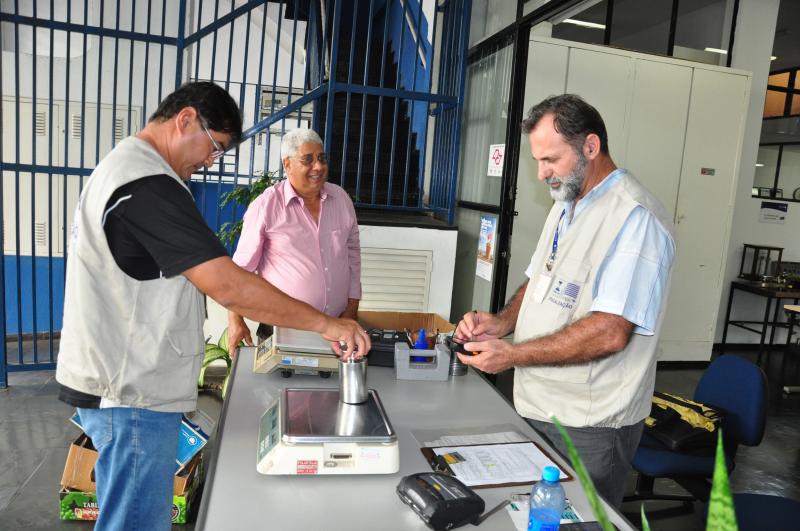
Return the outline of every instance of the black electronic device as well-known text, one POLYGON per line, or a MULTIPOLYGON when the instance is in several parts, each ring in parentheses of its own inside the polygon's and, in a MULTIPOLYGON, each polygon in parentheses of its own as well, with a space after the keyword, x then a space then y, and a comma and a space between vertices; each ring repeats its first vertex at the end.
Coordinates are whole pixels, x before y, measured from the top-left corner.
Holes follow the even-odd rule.
POLYGON ((454 353, 458 352, 464 355, 470 356, 473 355, 473 352, 465 349, 464 343, 461 342, 450 336, 445 338, 445 342, 450 351, 454 353))
POLYGON ((386 330, 374 328, 367 331, 369 335, 372 346, 367 358, 369 366, 394 367, 394 361, 395 343, 399 342, 403 342, 411 346, 411 341, 406 332, 394 330, 386 330))
POLYGON ((485 519, 481 515, 485 508, 485 501, 468 487, 456 478, 448 475, 431 472, 413 474, 402 478, 396 489, 399 497, 425 522, 428 527, 436 531, 452 529, 470 523, 477 525, 485 519))

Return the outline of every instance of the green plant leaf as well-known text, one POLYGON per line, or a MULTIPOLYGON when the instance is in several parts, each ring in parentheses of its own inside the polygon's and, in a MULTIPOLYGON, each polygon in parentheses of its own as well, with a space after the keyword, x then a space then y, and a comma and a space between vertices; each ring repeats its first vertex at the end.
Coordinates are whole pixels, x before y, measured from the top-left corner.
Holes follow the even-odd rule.
POLYGON ((714 471, 710 496, 706 529, 708 531, 739 531, 730 487, 723 442, 722 429, 719 429, 718 434, 714 471))
MULTIPOLYGON (((277 172, 264 171, 256 180, 252 181, 250 185, 238 185, 228 192, 224 193, 220 196, 219 203, 220 208, 230 204, 246 207, 269 187, 284 179, 278 176, 277 172)), ((231 247, 240 234, 242 227, 242 219, 235 221, 223 223, 217 232, 217 236, 226 247, 231 247)))
POLYGON ((648 520, 645 514, 644 509, 644 503, 642 503, 640 507, 641 520, 642 524, 642 531, 650 531, 649 521, 648 520))
POLYGON ((557 428, 567 448, 568 456, 585 492, 596 519, 598 523, 604 531, 615 531, 615 528, 609 519, 604 509, 591 479, 578 453, 570 436, 554 415, 550 417, 557 428))

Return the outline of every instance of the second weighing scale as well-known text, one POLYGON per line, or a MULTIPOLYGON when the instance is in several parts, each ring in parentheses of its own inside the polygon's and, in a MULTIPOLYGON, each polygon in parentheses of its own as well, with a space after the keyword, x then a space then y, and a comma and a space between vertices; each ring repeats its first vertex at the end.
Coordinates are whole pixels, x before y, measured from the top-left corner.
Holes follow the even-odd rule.
POLYGON ((263 474, 280 475, 365 474, 391 474, 399 471, 399 449, 397 437, 375 390, 370 389, 368 400, 362 404, 353 405, 340 402, 338 389, 302 389, 290 388, 283 390, 281 397, 263 415, 260 423, 257 466, 257 471, 263 474))

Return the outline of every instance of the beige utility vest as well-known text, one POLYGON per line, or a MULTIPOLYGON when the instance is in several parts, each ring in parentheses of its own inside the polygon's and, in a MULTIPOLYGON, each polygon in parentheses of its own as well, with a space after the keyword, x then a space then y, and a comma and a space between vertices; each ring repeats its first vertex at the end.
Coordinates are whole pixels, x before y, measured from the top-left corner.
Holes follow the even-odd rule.
MULTIPOLYGON (((662 205, 633 177, 625 172, 619 180, 583 210, 572 222, 566 234, 559 234, 557 254, 552 270, 548 274, 546 265, 564 204, 558 201, 551 210, 531 262, 533 274, 529 281, 516 323, 514 342, 518 343, 551 334, 587 315, 591 307, 597 271, 631 211, 638 205, 650 210, 672 236, 672 219, 662 205), (546 274, 553 276, 548 284, 546 274)), ((656 361, 655 353, 667 297, 663 300, 654 336, 633 334, 624 350, 588 363, 564 366, 517 367, 515 371, 514 402, 519 415, 547 422, 552 413, 567 427, 621 427, 636 423, 648 415, 654 385, 656 361)))
POLYGON ((132 279, 118 267, 109 249, 103 227, 106 204, 116 189, 145 176, 165 174, 179 181, 179 177, 151 145, 135 136, 123 140, 94 170, 81 195, 73 224, 67 264, 65 310, 56 375, 57 381, 73 389, 104 398, 122 405, 166 412, 193 411, 196 405, 198 376, 204 348, 202 327, 205 316, 203 295, 184 276, 143 281, 132 279))

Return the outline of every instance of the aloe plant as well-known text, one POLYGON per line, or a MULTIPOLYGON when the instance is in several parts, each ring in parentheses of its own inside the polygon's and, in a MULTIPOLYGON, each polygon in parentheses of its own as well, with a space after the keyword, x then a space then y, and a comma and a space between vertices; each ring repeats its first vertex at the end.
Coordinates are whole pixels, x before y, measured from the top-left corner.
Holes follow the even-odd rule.
MULTIPOLYGON (((706 531, 739 531, 730 487, 721 428, 718 432, 718 438, 715 459, 715 464, 706 527, 706 531)), ((614 531, 615 527, 611 523, 601 503, 595 487, 568 433, 563 427, 555 416, 550 417, 557 428, 567 448, 568 456, 586 494, 596 519, 604 531, 614 531)), ((644 511, 644 504, 640 508, 643 531, 650 531, 650 527, 644 511)))
POLYGON ((718 434, 714 471, 706 526, 706 531, 739 531, 730 486, 722 435, 722 429, 719 429, 718 434))
MULTIPOLYGON (((217 343, 211 343, 209 338, 206 342, 204 359, 203 359, 198 379, 198 387, 202 389, 205 385, 205 376, 206 370, 210 364, 219 359, 225 361, 227 368, 226 373, 221 388, 222 398, 226 396, 228 384, 230 377, 232 363, 232 359, 228 351, 227 338, 227 327, 220 337, 217 343)), ((239 345, 245 345, 241 341, 239 345)))
POLYGON ((595 517, 604 531, 615 531, 615 528, 609 519, 602 504, 589 474, 578 453, 570 436, 555 416, 551 416, 551 419, 557 428, 567 448, 568 456, 586 494, 595 517))

